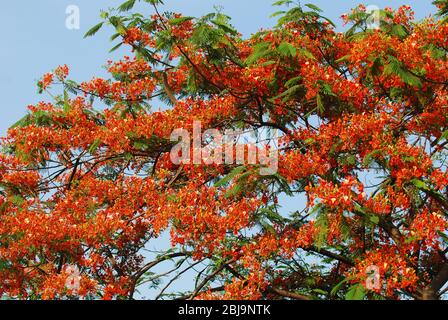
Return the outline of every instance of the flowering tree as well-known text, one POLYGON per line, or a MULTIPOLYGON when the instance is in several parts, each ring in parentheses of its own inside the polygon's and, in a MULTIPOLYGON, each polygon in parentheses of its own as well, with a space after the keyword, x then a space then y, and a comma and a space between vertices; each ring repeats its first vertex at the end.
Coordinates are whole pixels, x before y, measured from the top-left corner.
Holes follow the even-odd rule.
POLYGON ((278 5, 288 5, 288 11, 278 12, 279 24, 245 39, 230 25, 229 18, 218 11, 198 19, 160 11, 161 0, 144 0, 155 12, 150 17, 130 12, 136 1, 129 0, 116 10, 102 13, 103 21, 85 35, 91 36, 106 24, 114 28, 113 40, 132 49, 132 56, 107 64, 110 79, 95 78, 79 84, 68 79, 69 69, 64 65, 45 75, 38 85, 42 93, 60 89, 54 100, 29 107, 29 114, 11 127, 3 141, 0 157, 0 294, 19 299, 85 298, 132 299, 139 286, 159 287, 161 299, 172 283, 188 271, 198 270, 195 285, 176 297, 187 299, 440 299, 448 279, 448 176, 446 159, 448 155, 448 47, 447 0, 435 1, 440 15, 417 22, 408 6, 371 12, 361 5, 343 18, 348 25, 346 33, 335 32, 334 25, 313 5, 297 6, 288 0, 277 1, 278 5), (191 132, 195 121, 200 121, 203 129, 278 130, 278 171, 260 175, 260 165, 209 161, 173 163, 172 150, 176 142, 169 138, 178 127, 191 132), (172 247, 149 260, 143 249, 165 231, 169 231, 172 247), (153 267, 169 260, 176 264, 161 275, 153 272, 153 267), (280 206, 287 197, 297 210, 289 213, 280 206), (166 106, 162 111, 153 108, 162 103, 166 106))

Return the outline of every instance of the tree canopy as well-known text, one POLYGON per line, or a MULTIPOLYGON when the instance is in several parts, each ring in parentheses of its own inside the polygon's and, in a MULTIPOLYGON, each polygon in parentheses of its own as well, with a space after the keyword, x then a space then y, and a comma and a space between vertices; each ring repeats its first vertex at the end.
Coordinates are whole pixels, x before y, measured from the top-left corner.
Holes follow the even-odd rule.
POLYGON ((277 12, 278 25, 245 38, 232 25, 229 17, 219 11, 197 18, 164 11, 161 0, 141 0, 154 11, 151 16, 133 11, 136 0, 128 0, 118 8, 101 13, 102 22, 85 34, 92 37, 101 28, 113 29, 114 51, 127 47, 133 52, 117 62, 107 61, 108 78, 96 78, 80 83, 69 79, 69 67, 61 65, 38 81, 39 93, 51 93, 52 100, 29 106, 29 113, 9 129, 0 154, 0 295, 22 299, 98 298, 107 299, 135 299, 137 289, 151 287, 159 290, 158 298, 213 299, 442 299, 448 279, 448 175, 447 171, 448 141, 448 0, 434 1, 440 14, 416 22, 410 6, 376 11, 380 19, 376 28, 371 28, 372 14, 361 5, 342 18, 347 25, 342 33, 314 4, 301 5, 285 0, 275 3, 286 10, 277 12), (170 153, 175 144, 170 137, 178 127, 192 133, 194 121, 200 121, 202 129, 277 130, 278 171, 262 176, 259 164, 199 163, 173 163, 170 153), (149 258, 145 248, 165 232, 169 232, 172 247, 149 258), (186 272, 196 272, 195 286, 175 295, 168 288, 186 272), (164 273, 154 272, 154 267, 171 262, 164 273), (286 198, 295 208, 292 213, 282 207, 286 198), (69 277, 77 286, 66 285, 69 277))

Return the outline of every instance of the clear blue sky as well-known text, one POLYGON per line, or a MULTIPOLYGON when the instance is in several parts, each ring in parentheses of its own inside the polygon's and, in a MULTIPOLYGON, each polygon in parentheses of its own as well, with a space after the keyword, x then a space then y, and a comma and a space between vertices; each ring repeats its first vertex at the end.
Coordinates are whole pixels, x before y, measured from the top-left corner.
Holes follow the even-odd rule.
MULTIPOLYGON (((0 51, 0 136, 5 136, 8 127, 25 114, 27 105, 35 103, 47 97, 36 95, 36 80, 58 65, 67 64, 71 70, 71 78, 77 81, 87 80, 95 76, 104 76, 103 66, 108 59, 117 59, 124 53, 119 51, 112 55, 107 52, 113 46, 109 41, 112 29, 103 29, 93 38, 83 39, 84 33, 99 21, 99 13, 101 9, 118 6, 125 0, 42 0, 36 1, 22 0, 3 1, 0 13, 0 30, 2 30, 2 45, 0 51), (77 5, 80 10, 80 30, 68 30, 65 25, 66 9, 68 5, 77 5)), ((222 7, 224 12, 232 17, 233 25, 246 36, 259 30, 273 25, 276 21, 268 17, 277 10, 271 6, 272 0, 165 0, 165 10, 181 12, 191 16, 199 16, 212 11, 215 5, 222 7)), ((313 3, 324 10, 324 15, 333 20, 337 25, 341 25, 340 16, 359 4, 397 7, 404 4, 412 5, 419 19, 435 12, 430 0, 373 0, 369 2, 354 0, 301 0, 302 4, 313 3)), ((286 201, 283 208, 293 210, 297 202, 286 201)), ((150 15, 150 8, 145 8, 150 15)), ((158 243, 166 243, 166 239, 158 243)), ((153 243, 152 248, 157 246, 153 243)))

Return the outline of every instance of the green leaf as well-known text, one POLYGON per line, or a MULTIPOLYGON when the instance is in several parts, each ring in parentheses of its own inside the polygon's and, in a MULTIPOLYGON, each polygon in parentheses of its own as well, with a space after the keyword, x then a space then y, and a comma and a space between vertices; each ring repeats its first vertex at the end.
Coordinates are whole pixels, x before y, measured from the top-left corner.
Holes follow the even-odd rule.
POLYGON ((375 155, 382 153, 382 151, 380 150, 374 150, 364 157, 364 159, 362 163, 365 167, 369 166, 374 160, 375 162, 375 155))
POLYGON ((448 15, 448 1, 446 0, 435 0, 431 3, 434 5, 438 6, 439 10, 437 13, 437 16, 442 17, 446 15, 448 15))
POLYGON ((273 226, 272 226, 268 223, 264 221, 261 221, 259 222, 260 224, 266 232, 270 233, 275 235, 276 233, 276 231, 273 226))
POLYGON ((121 12, 128 11, 132 9, 134 7, 136 0, 129 0, 127 1, 118 7, 118 10, 121 12))
POLYGON ((446 130, 446 132, 445 130, 441 136, 440 140, 448 140, 448 130, 446 130))
POLYGON ((275 2, 274 1, 273 6, 276 6, 289 5, 293 3, 293 1, 289 0, 280 0, 275 2))
POLYGON ((408 33, 404 26, 397 24, 393 26, 391 30, 392 35, 393 35, 397 36, 401 38, 405 38, 408 34, 408 33))
POLYGON ((267 208, 263 208, 259 209, 259 213, 263 215, 265 218, 273 223, 283 223, 288 220, 286 219, 280 214, 275 210, 272 208, 276 208, 273 206, 271 206, 267 208))
POLYGON ((393 99, 400 98, 403 94, 403 89, 398 87, 394 87, 390 89, 390 94, 391 98, 395 98, 393 99))
POLYGON ((12 129, 18 127, 25 127, 31 124, 32 123, 31 118, 32 117, 28 114, 27 114, 18 121, 11 126, 10 128, 12 129))
POLYGON ((330 296, 335 296, 337 293, 342 287, 346 282, 350 280, 350 278, 346 278, 340 282, 335 286, 333 288, 330 292, 330 296))
POLYGON ((142 150, 142 151, 147 150, 149 146, 148 147, 148 143, 144 141, 134 141, 133 146, 135 149, 142 150))
POLYGON ((334 96, 338 96, 334 93, 333 92, 331 86, 327 83, 323 83, 321 86, 321 90, 325 95, 334 96))
POLYGON ((355 155, 353 155, 349 154, 344 157, 341 157, 339 160, 340 163, 344 165, 355 165, 357 161, 357 159, 355 155))
POLYGON ((422 86, 422 82, 419 78, 403 68, 402 64, 396 57, 389 55, 388 60, 388 64, 385 65, 384 70, 384 74, 387 75, 395 75, 399 77, 403 82, 411 86, 420 87, 422 86))
POLYGON ((224 197, 227 198, 233 197, 239 194, 242 190, 242 185, 240 184, 238 184, 234 186, 229 190, 225 193, 224 197))
POLYGON ((446 52, 445 50, 431 43, 431 44, 426 45, 424 48, 430 51, 433 58, 436 59, 441 59, 446 60, 447 57, 446 52))
POLYGON ((123 42, 120 42, 120 43, 116 45, 108 51, 110 52, 110 53, 116 50, 122 46, 123 44, 123 42))
POLYGON ((402 160, 405 162, 414 162, 416 159, 412 156, 402 156, 402 160))
POLYGON ((303 142, 307 145, 313 145, 316 141, 316 140, 312 138, 308 138, 303 142))
POLYGON ((381 67, 383 66, 383 62, 381 58, 380 57, 376 57, 373 61, 372 68, 371 66, 370 72, 372 76, 377 76, 381 75, 381 67))
POLYGON ((125 152, 124 154, 124 158, 128 161, 132 160, 133 158, 133 154, 130 152, 125 152))
POLYGON ((229 25, 220 21, 216 20, 213 20, 212 23, 214 24, 227 33, 228 33, 235 36, 236 35, 239 33, 233 28, 229 25))
POLYGON ((215 187, 220 187, 226 184, 232 180, 235 176, 239 174, 245 170, 245 166, 241 166, 234 168, 232 171, 219 181, 215 184, 215 187))
POLYGON ((418 189, 425 190, 429 190, 429 189, 426 184, 426 183, 421 180, 417 179, 413 179, 411 180, 412 184, 414 184, 418 189))
POLYGON ((291 44, 287 42, 283 42, 278 46, 277 50, 280 54, 284 56, 288 56, 295 57, 297 53, 297 49, 291 44))
POLYGON ((285 87, 288 88, 289 88, 294 85, 298 85, 297 84, 301 79, 302 81, 302 77, 301 76, 297 76, 297 77, 292 78, 285 83, 285 87))
POLYGON ((287 180, 282 176, 278 173, 274 174, 273 177, 275 177, 281 189, 281 191, 285 193, 286 195, 291 197, 294 196, 294 195, 287 180))
POLYGON ((42 94, 44 90, 43 87, 43 85, 41 81, 38 81, 37 83, 38 91, 37 89, 38 94, 42 94))
POLYGON ((275 61, 269 60, 271 61, 267 61, 262 64, 263 67, 265 67, 276 63, 276 61, 275 61))
POLYGON ((102 26, 103 26, 104 22, 102 22, 98 24, 93 27, 89 30, 88 30, 84 36, 84 38, 86 38, 94 35, 99 31, 102 26))
POLYGON ((444 241, 448 243, 448 235, 447 235, 444 233, 440 231, 438 231, 438 233, 444 240, 444 241))
POLYGON ((12 203, 17 206, 21 206, 24 202, 25 200, 19 195, 14 195, 11 200, 12 200, 12 203))
POLYGON ((299 53, 300 55, 313 60, 316 60, 315 56, 309 51, 305 49, 304 50, 303 48, 299 50, 299 53))
POLYGON ((345 297, 346 300, 363 300, 365 296, 365 287, 360 284, 356 284, 349 289, 345 297))
POLYGON ((380 220, 378 216, 374 215, 371 215, 369 218, 369 219, 372 223, 376 225, 378 224, 380 220))
POLYGON ((329 293, 321 289, 313 289, 312 292, 314 292, 318 294, 325 295, 326 295, 329 293))
POLYGON ((275 12, 276 13, 271 14, 270 18, 271 18, 287 13, 284 11, 279 11, 275 12))
POLYGON ((98 139, 97 139, 90 145, 89 152, 90 154, 94 154, 97 150, 99 146, 101 143, 102 142, 98 139))
POLYGON ((195 18, 193 17, 185 16, 187 17, 182 17, 170 19, 168 22, 172 25, 179 25, 187 21, 189 21, 195 18))
POLYGON ((325 110, 322 100, 322 98, 320 94, 317 94, 316 97, 316 99, 318 110, 320 113, 323 113, 325 110))
POLYGON ((154 5, 159 4, 163 4, 163 1, 161 0, 143 0, 146 2, 154 5))
POLYGON ((315 222, 315 225, 318 231, 318 233, 315 238, 315 244, 318 249, 320 249, 325 245, 327 241, 328 229, 328 219, 327 215, 325 211, 319 211, 319 214, 315 222))
POLYGON ((306 4, 305 5, 305 6, 317 12, 322 12, 322 9, 321 9, 315 5, 313 4, 308 4, 310 3, 306 4))
POLYGON ((121 35, 125 35, 126 33, 126 29, 123 24, 122 18, 120 17, 115 16, 111 16, 109 19, 109 21, 115 28, 117 32, 121 35))
POLYGON ((270 47, 270 43, 264 42, 263 43, 255 44, 253 53, 246 59, 245 63, 249 65, 250 65, 256 62, 263 57, 267 56, 271 52, 270 47))
POLYGON ((110 41, 113 41, 119 37, 121 35, 118 33, 113 34, 110 38, 110 41))
POLYGON ((63 111, 66 113, 70 111, 71 107, 69 103, 69 96, 67 90, 64 90, 64 98, 63 111))
POLYGON ((293 98, 295 94, 303 89, 303 85, 302 84, 298 84, 291 87, 290 88, 279 95, 271 99, 271 100, 273 99, 274 100, 279 98, 283 98, 283 102, 286 102, 293 98))
POLYGON ((418 87, 422 87, 422 83, 420 79, 416 76, 407 71, 403 70, 403 72, 399 74, 400 78, 407 84, 411 86, 418 87))

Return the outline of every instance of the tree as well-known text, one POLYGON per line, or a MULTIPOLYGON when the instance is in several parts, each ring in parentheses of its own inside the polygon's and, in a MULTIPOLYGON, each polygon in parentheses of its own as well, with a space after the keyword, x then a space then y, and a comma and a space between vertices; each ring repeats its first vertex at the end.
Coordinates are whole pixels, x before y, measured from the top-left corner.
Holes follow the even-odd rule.
POLYGON ((0 164, 0 294, 19 299, 79 298, 130 299, 140 286, 157 286, 163 299, 168 287, 185 272, 197 269, 196 286, 176 297, 187 299, 442 299, 448 279, 448 187, 447 161, 448 129, 447 0, 434 2, 440 7, 439 16, 415 22, 410 7, 379 10, 379 28, 369 28, 372 14, 361 5, 343 18, 350 28, 341 34, 315 5, 300 6, 284 0, 275 4, 289 8, 275 14, 280 18, 277 26, 244 39, 230 24, 230 18, 218 11, 197 19, 160 11, 161 0, 143 0, 155 11, 151 17, 132 12, 136 0, 129 0, 117 9, 101 13, 104 20, 85 35, 91 36, 107 24, 115 30, 112 39, 132 50, 132 56, 107 64, 110 79, 96 78, 79 84, 68 79, 69 69, 64 65, 45 75, 38 84, 40 93, 60 87, 62 92, 51 101, 29 106, 29 114, 11 127, 3 141, 0 164), (203 129, 278 130, 278 172, 261 175, 259 164, 175 163, 169 157, 175 143, 169 137, 178 127, 192 133, 194 121, 200 121, 203 129), (150 263, 144 255, 145 246, 166 231, 170 232, 172 248, 158 254, 150 263), (154 267, 169 260, 176 264, 164 274, 153 273, 154 267), (298 205, 295 212, 288 212, 280 206, 285 196, 298 205), (172 276, 164 284, 160 280, 167 275, 172 276), (154 110, 162 102, 167 108, 154 110))

